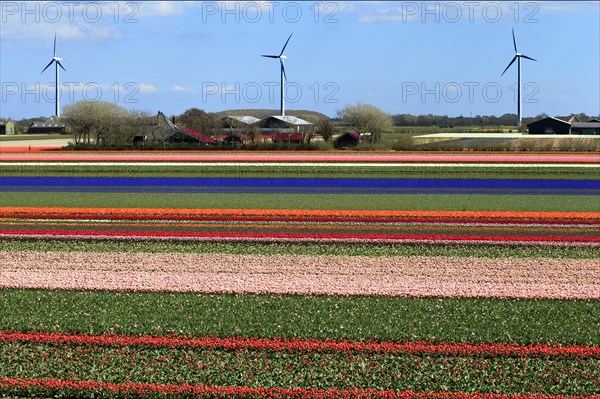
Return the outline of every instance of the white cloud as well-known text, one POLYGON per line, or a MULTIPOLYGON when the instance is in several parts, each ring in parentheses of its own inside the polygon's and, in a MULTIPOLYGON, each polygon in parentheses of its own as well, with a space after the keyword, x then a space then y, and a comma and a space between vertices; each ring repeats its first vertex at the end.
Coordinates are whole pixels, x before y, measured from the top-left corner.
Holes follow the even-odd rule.
MULTIPOLYGON (((357 9, 356 8, 355 4, 352 2, 338 2, 336 3, 337 9, 337 11, 343 13, 348 13, 353 12, 357 9)), ((326 4, 328 3, 320 3, 320 7, 326 4)), ((325 10, 323 11, 327 11, 329 10, 325 10)))
POLYGON ((80 23, 48 24, 43 23, 37 24, 9 24, 3 25, 0 38, 9 46, 13 45, 17 46, 16 42, 29 41, 34 41, 40 43, 43 47, 52 48, 54 35, 57 34, 57 52, 60 48, 60 44, 61 40, 74 41, 99 40, 113 40, 120 39, 124 36, 120 28, 114 27, 107 27, 79 22, 80 23))
POLYGON ((391 2, 379 1, 373 2, 355 2, 353 7, 349 11, 357 15, 359 23, 368 23, 389 22, 406 23, 414 21, 429 22, 471 22, 477 20, 495 21, 499 19, 510 20, 517 17, 523 20, 535 21, 539 17, 539 13, 562 12, 576 12, 581 11, 598 12, 599 2, 573 1, 544 1, 536 2, 528 1, 506 2, 492 1, 470 2, 441 1, 437 2, 399 2, 400 6, 390 7, 391 2))
POLYGON ((107 27, 103 28, 99 27, 92 29, 88 32, 90 39, 99 40, 110 40, 121 39, 123 36, 122 32, 120 29, 112 27, 107 27))
POLYGON ((137 87, 141 93, 154 93, 160 91, 156 87, 150 84, 144 83, 139 83, 138 82, 137 87))
POLYGON ((409 22, 414 20, 418 18, 417 14, 411 9, 404 9, 401 7, 388 7, 375 10, 375 13, 364 14, 359 17, 358 20, 361 23, 392 22, 409 22))
POLYGON ((187 92, 191 93, 196 91, 195 90, 190 88, 185 87, 183 86, 175 85, 169 90, 176 92, 187 92))
MULTIPOLYGON (((536 4, 540 11, 545 12, 554 12, 577 11, 598 11, 600 5, 596 2, 567 1, 544 1, 536 3, 536 4)), ((524 4, 528 4, 530 2, 519 2, 524 4)))
POLYGON ((135 3, 139 10, 140 11, 131 13, 141 16, 164 16, 179 15, 183 13, 185 3, 173 1, 145 1, 143 2, 135 3))

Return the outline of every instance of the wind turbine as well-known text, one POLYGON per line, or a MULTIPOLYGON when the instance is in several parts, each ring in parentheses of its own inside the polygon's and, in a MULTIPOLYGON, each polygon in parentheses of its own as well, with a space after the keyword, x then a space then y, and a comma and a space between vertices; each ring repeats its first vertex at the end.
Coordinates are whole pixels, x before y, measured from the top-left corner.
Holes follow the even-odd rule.
POLYGON ((518 52, 516 42, 514 31, 514 27, 512 30, 512 34, 515 53, 514 57, 500 76, 503 76, 504 74, 517 59, 518 63, 518 80, 517 84, 518 84, 517 100, 518 104, 517 109, 517 113, 518 121, 517 126, 521 128, 522 120, 522 109, 521 86, 521 58, 530 59, 528 60, 538 61, 532 58, 518 52))
POLYGON ((47 66, 43 69, 41 73, 43 73, 49 67, 55 62, 55 115, 59 118, 59 69, 59 65, 65 72, 66 70, 60 62, 62 58, 56 56, 56 34, 55 32, 54 43, 54 47, 53 56, 51 60, 47 66))
POLYGON ((284 61, 287 57, 283 54, 286 47, 288 43, 291 38, 293 33, 288 37, 288 38, 283 47, 279 55, 262 55, 263 57, 279 59, 281 67, 281 84, 280 97, 281 95, 280 104, 280 112, 281 116, 285 116, 285 107, 284 100, 285 86, 285 82, 287 79, 285 72, 284 65, 284 61))

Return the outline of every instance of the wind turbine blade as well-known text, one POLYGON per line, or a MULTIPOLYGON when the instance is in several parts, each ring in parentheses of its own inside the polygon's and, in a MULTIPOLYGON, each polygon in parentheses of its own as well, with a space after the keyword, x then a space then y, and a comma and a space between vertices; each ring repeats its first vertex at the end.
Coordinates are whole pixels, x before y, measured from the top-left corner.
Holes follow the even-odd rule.
POLYGON ((521 55, 522 58, 525 58, 533 61, 537 61, 537 60, 532 58, 525 55, 521 55))
POLYGON ((515 52, 516 53, 518 53, 516 42, 514 31, 514 27, 512 30, 512 33, 513 41, 515 52))
POLYGON ((282 72, 284 77, 284 79, 287 83, 287 77, 285 71, 283 60, 280 59, 281 67, 282 72))
POLYGON ((51 60, 49 64, 43 69, 41 73, 42 73, 56 60, 52 59, 54 60, 51 60))
POLYGON ((261 55, 262 57, 273 58, 279 58, 279 56, 273 55, 261 55))
POLYGON ((283 55, 283 53, 287 45, 293 34, 292 32, 288 38, 283 47, 279 56, 283 55))
POLYGON ((61 61, 56 61, 59 66, 65 71, 67 70, 62 66, 63 65, 59 62, 61 61))
POLYGON ((54 42, 53 57, 57 56, 56 55, 56 34, 55 32, 54 42))
POLYGON ((515 61, 517 58, 517 57, 516 55, 508 65, 501 75, 502 77, 504 74, 510 67, 515 61))

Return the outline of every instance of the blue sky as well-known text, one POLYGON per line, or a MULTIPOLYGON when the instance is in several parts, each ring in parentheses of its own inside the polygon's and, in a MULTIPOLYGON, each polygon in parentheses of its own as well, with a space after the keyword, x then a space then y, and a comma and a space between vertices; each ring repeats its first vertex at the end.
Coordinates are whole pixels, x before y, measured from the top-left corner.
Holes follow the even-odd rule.
POLYGON ((116 101, 124 107, 154 113, 178 114, 194 106, 211 112, 237 108, 279 108, 279 61, 259 56, 263 54, 278 54, 289 34, 294 33, 286 50, 287 96, 286 109, 311 109, 332 116, 347 104, 371 103, 392 114, 499 115, 516 112, 516 62, 503 77, 499 76, 514 56, 511 29, 515 31, 519 51, 539 61, 523 60, 523 116, 568 114, 574 112, 600 115, 600 1, 497 2, 485 1, 428 2, 244 1, 220 2, 41 2, 1 1, 0 70, 2 93, 0 116, 17 119, 54 113, 54 67, 40 73, 52 57, 53 34, 57 33, 57 53, 67 71, 61 71, 61 106, 82 99, 116 101))

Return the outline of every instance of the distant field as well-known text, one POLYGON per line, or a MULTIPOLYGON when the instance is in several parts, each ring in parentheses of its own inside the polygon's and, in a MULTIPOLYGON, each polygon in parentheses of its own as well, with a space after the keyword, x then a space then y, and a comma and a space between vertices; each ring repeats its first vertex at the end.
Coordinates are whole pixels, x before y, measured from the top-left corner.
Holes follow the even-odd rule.
POLYGON ((72 139, 72 135, 62 134, 24 134, 20 135, 0 135, 0 142, 19 141, 36 141, 40 140, 63 139, 72 139))
POLYGON ((402 256, 459 257, 492 258, 505 258, 600 259, 600 252, 597 248, 558 246, 537 246, 465 244, 404 244, 400 245, 371 243, 367 244, 351 243, 337 243, 333 246, 329 243, 291 242, 281 243, 262 243, 258 245, 252 242, 216 242, 204 241, 200 242, 184 241, 147 241, 107 240, 15 239, 5 238, 0 245, 0 251, 89 252, 115 252, 131 254, 159 253, 259 255, 331 255, 354 256, 385 256, 389 257, 402 256))
POLYGON ((600 212, 599 153, 444 151, 435 152, 389 151, 241 152, 237 151, 33 152, 0 155, 0 397, 130 398, 135 397, 315 398, 482 399, 598 399, 600 375, 600 277, 598 273, 600 212))

